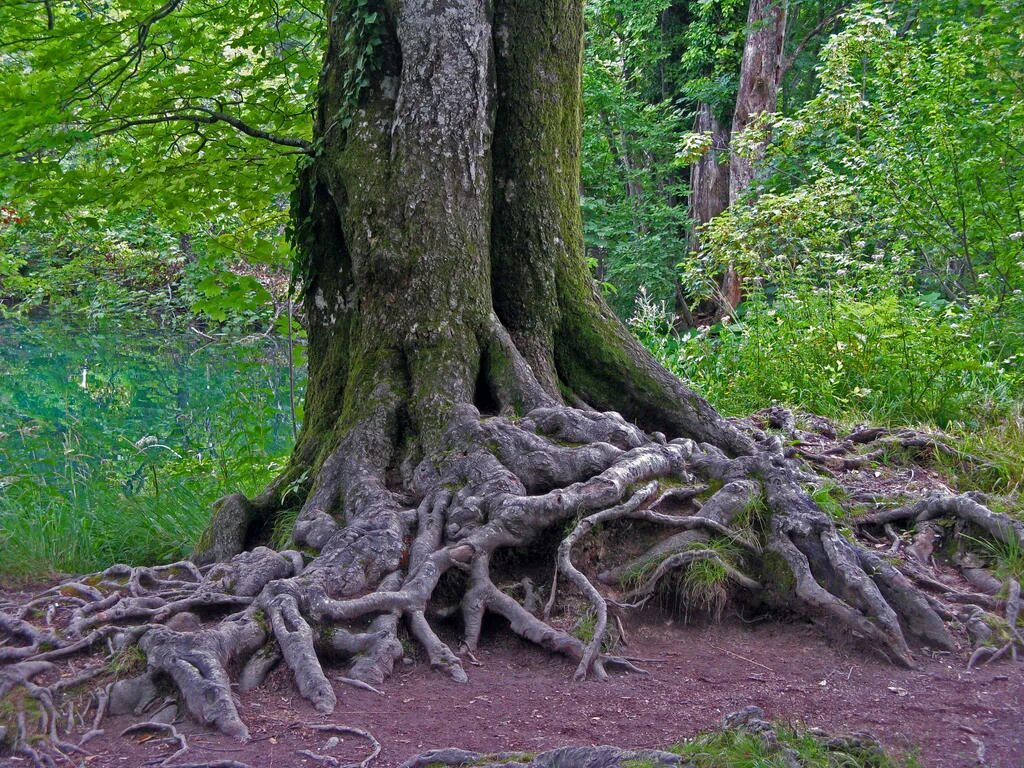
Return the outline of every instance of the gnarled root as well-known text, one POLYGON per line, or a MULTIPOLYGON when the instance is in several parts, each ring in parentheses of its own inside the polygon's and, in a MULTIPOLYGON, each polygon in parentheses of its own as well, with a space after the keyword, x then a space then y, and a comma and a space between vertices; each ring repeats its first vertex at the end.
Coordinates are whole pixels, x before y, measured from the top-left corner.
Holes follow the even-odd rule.
MULTIPOLYGON (((516 422, 500 416, 484 418, 470 405, 456 409, 442 445, 417 466, 401 491, 389 486, 387 469, 362 447, 386 438, 372 423, 353 430, 325 461, 295 522, 294 539, 304 552, 256 547, 215 565, 180 563, 154 568, 114 567, 99 574, 62 583, 0 619, 0 685, 6 692, 18 686, 41 705, 40 727, 55 754, 75 748, 57 735, 58 707, 71 703, 57 688, 31 682, 71 655, 103 649, 119 655, 134 647, 144 653, 148 676, 171 681, 192 717, 240 739, 249 737, 230 686, 235 678, 243 691, 257 686, 278 663, 290 669, 300 693, 324 713, 334 710, 338 694, 321 661, 329 658, 346 666, 343 682, 376 689, 404 652, 399 633, 406 629, 434 667, 459 682, 467 679, 461 659, 427 617, 461 617, 462 647, 472 660, 486 613, 504 618, 515 634, 576 662, 576 677, 606 677, 609 667, 641 671, 608 648, 611 619, 648 601, 674 579, 686 589, 728 585, 752 600, 799 613, 827 627, 865 639, 899 664, 914 664, 908 637, 947 650, 955 645, 943 619, 957 613, 923 591, 901 567, 844 536, 804 489, 812 474, 784 454, 779 442, 767 437, 748 455, 730 457, 710 444, 646 434, 616 415, 547 404, 516 422), (525 548, 561 534, 552 585, 542 616, 533 612, 533 585, 496 567, 503 552, 525 548), (623 526, 631 526, 648 545, 629 556, 622 552, 594 579, 572 556, 602 529, 612 539, 623 526), (593 617, 592 631, 581 639, 552 618, 561 578, 564 593, 582 596, 593 617), (510 575, 524 593, 523 602, 498 586, 510 575)), ((863 519, 865 527, 951 516, 999 541, 1024 543, 1024 527, 969 497, 933 498, 863 519)), ((1008 603, 1009 646, 994 655, 1017 653, 1019 586, 1008 603)), ((12 748, 30 754, 25 717, 20 718, 12 748)), ((85 738, 97 732, 105 698, 85 738)))

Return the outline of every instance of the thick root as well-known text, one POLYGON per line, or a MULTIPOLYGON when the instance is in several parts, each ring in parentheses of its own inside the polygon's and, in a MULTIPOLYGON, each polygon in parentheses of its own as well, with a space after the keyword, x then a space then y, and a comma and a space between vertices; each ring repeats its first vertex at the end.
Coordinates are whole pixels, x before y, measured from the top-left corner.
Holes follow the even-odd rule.
MULTIPOLYGON (((886 557, 845 537, 804 489, 812 473, 784 454, 779 441, 764 434, 756 452, 732 458, 710 445, 646 434, 615 415, 546 404, 517 422, 501 417, 482 418, 470 405, 457 410, 440 449, 411 472, 411 485, 396 492, 387 485, 387 469, 370 460, 358 441, 385 439, 368 425, 327 458, 296 520, 295 539, 313 555, 256 547, 223 562, 201 566, 186 562, 153 568, 113 567, 99 574, 65 582, 0 618, 0 692, 22 689, 41 713, 35 732, 48 736, 46 755, 30 744, 30 723, 23 715, 8 728, 8 747, 40 764, 81 746, 58 734, 59 723, 71 721, 65 731, 86 730, 82 744, 99 730, 106 693, 91 724, 61 712, 75 703, 56 685, 38 685, 33 679, 54 673, 55 663, 73 654, 105 650, 117 656, 137 647, 145 657, 147 676, 171 680, 188 712, 198 720, 244 741, 249 734, 237 711, 231 680, 244 692, 258 685, 279 664, 290 670, 299 692, 323 713, 334 711, 338 695, 322 664, 329 659, 346 666, 342 682, 375 691, 404 653, 400 633, 406 630, 434 667, 459 682, 468 679, 460 657, 429 617, 462 617, 461 650, 472 658, 487 613, 504 618, 513 633, 576 662, 576 678, 605 678, 611 668, 640 671, 610 647, 615 620, 673 585, 737 590, 745 599, 802 614, 830 631, 862 638, 897 664, 914 664, 910 639, 949 650, 957 645, 944 620, 961 617, 969 627, 986 623, 982 607, 966 617, 962 589, 928 595, 920 586, 926 565, 923 561, 891 562, 903 541, 894 524, 951 518, 998 542, 1024 544, 1024 525, 993 512, 972 496, 929 497, 896 510, 878 511, 858 521, 864 530, 883 528, 895 542, 886 557), (564 531, 554 562, 552 585, 542 614, 531 581, 497 568, 502 551, 521 550, 564 531), (595 575, 576 565, 572 554, 600 530, 610 537, 627 524, 645 532, 647 545, 595 575), (590 635, 581 638, 552 618, 560 595, 586 603, 592 618, 590 635), (497 586, 511 575, 523 601, 497 586)), ((1008 586, 1005 638, 973 659, 971 665, 1018 654, 1019 584, 1008 586)))

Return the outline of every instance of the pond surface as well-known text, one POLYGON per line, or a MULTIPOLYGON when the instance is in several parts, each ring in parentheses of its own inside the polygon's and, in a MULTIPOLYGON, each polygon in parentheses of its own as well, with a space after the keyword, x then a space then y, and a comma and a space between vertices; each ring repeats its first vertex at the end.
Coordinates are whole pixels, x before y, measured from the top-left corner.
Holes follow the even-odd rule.
MULTIPOLYGON (((19 571, 11 559, 38 557, 17 542, 27 536, 35 539, 43 527, 64 544, 47 545, 44 561, 32 566, 76 571, 102 561, 74 554, 80 550, 115 559, 154 560, 185 554, 209 513, 209 505, 217 497, 236 490, 254 494, 270 479, 286 458, 293 441, 287 342, 275 337, 213 339, 194 330, 133 329, 109 325, 78 324, 53 317, 36 321, 0 321, 0 573, 19 571), (74 535, 93 537, 95 548, 74 542, 74 535), (124 541, 130 532, 148 541, 124 541), (140 529, 134 517, 147 521, 140 529)), ((300 419, 304 371, 297 369, 295 394, 300 419)))

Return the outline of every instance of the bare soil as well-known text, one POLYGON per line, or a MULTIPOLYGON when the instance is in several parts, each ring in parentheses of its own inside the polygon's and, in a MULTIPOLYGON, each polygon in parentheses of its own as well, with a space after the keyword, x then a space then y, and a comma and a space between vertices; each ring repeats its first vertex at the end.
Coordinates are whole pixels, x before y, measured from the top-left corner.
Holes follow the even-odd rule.
MULTIPOLYGON (((608 682, 572 682, 573 663, 550 655, 494 626, 476 655, 481 666, 467 665, 470 681, 462 686, 431 670, 423 659, 401 667, 382 687, 383 696, 335 682, 339 705, 332 716, 321 716, 298 695, 287 673, 278 669, 259 690, 241 697, 240 713, 252 731, 253 741, 245 746, 186 721, 179 725, 192 749, 177 762, 232 759, 265 768, 317 765, 313 760, 297 755, 299 749, 359 760, 366 752, 367 742, 349 735, 330 751, 321 752, 330 736, 307 730, 304 724, 337 723, 369 729, 384 748, 375 765, 393 767, 428 749, 453 746, 482 751, 538 751, 556 746, 606 743, 627 747, 667 746, 719 725, 723 715, 752 703, 764 708, 770 718, 819 727, 834 733, 871 732, 896 754, 919 750, 922 765, 943 768, 979 765, 980 748, 989 767, 1014 768, 1024 765, 1024 666, 1007 661, 967 673, 966 654, 920 655, 917 670, 902 670, 859 648, 828 645, 816 628, 802 624, 779 624, 773 618, 749 624, 729 615, 719 625, 683 626, 673 619, 655 619, 631 628, 629 652, 650 672, 646 676, 616 675, 608 682)), ((134 720, 124 716, 106 721, 106 736, 89 743, 91 768, 138 766, 169 756, 173 747, 148 745, 143 735, 116 736, 134 720)))

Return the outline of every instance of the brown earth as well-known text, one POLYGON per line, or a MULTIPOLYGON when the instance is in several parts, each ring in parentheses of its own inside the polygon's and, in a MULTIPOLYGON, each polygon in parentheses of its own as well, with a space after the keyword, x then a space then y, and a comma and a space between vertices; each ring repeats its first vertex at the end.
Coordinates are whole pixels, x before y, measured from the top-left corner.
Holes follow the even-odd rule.
MULTIPOLYGON (((421 660, 399 668, 383 686, 384 696, 336 683, 339 704, 333 716, 321 716, 298 696, 287 673, 276 671, 261 689, 241 697, 240 713, 251 729, 253 741, 243 746, 187 721, 178 725, 192 748, 177 763, 236 759, 257 768, 280 768, 317 765, 295 750, 322 750, 329 736, 305 729, 302 724, 337 723, 368 729, 380 740, 384 750, 375 765, 393 767, 413 755, 434 748, 454 746, 481 751, 519 750, 536 751, 557 746, 607 743, 622 746, 665 746, 718 726, 723 715, 752 703, 764 708, 770 718, 819 727, 835 733, 870 731, 895 753, 920 752, 921 765, 945 768, 979 765, 980 749, 988 766, 1016 768, 1024 765, 1024 667, 1008 661, 967 673, 965 655, 920 655, 919 670, 898 669, 861 648, 829 646, 814 627, 765 621, 747 624, 732 616, 717 625, 683 626, 667 618, 633 627, 628 652, 642 659, 650 674, 617 676, 608 682, 572 682, 573 663, 552 656, 499 630, 489 634, 476 657, 481 666, 467 665, 470 681, 462 686, 433 671, 421 660)), ((94 756, 84 763, 93 768, 139 766, 171 755, 173 747, 148 745, 141 735, 117 737, 134 719, 122 716, 105 722, 106 735, 87 745, 94 756)), ((348 735, 326 755, 357 760, 366 753, 366 741, 348 735)), ((29 763, 8 758, 12 766, 29 763)))

